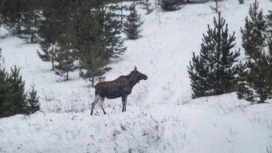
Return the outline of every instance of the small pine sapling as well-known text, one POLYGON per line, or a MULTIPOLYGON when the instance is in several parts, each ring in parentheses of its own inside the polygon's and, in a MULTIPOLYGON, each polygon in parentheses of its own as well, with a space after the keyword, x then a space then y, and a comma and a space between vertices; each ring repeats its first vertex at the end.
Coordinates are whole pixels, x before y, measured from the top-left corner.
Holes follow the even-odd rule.
POLYGON ((29 114, 27 115, 32 114, 40 110, 40 107, 39 98, 37 94, 37 91, 36 91, 34 86, 31 86, 31 88, 30 92, 29 92, 26 100, 28 105, 27 110, 27 114, 29 114))
POLYGON ((127 19, 125 23, 124 24, 124 31, 127 36, 128 39, 132 39, 133 40, 137 39, 141 37, 140 34, 141 30, 140 28, 143 23, 143 21, 141 21, 141 17, 138 14, 136 10, 136 7, 133 3, 129 8, 130 13, 127 17, 127 19))

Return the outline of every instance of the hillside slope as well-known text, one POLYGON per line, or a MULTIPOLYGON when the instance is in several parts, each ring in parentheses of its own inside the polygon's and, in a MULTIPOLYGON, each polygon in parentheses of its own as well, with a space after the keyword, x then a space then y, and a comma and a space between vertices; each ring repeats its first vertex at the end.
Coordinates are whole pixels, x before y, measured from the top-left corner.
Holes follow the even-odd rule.
MULTIPOLYGON (((247 102, 236 99, 235 93, 192 100, 191 95, 190 81, 188 77, 187 66, 192 56, 192 52, 199 52, 203 33, 207 32, 207 24, 212 24, 213 18, 217 16, 209 7, 215 3, 210 2, 203 4, 186 5, 180 10, 173 12, 162 12, 154 11, 147 16, 141 7, 137 7, 144 19, 142 38, 135 41, 126 40, 125 45, 129 48, 121 59, 111 64, 113 69, 106 74, 106 80, 112 80, 119 76, 128 74, 136 65, 139 71, 147 75, 149 80, 142 81, 134 87, 132 94, 128 98, 127 112, 121 114, 121 99, 106 100, 104 105, 108 114, 104 116, 99 107, 95 107, 95 116, 89 116, 89 108, 94 96, 94 90, 88 86, 89 83, 79 78, 78 72, 73 72, 71 76, 72 80, 64 82, 50 70, 51 64, 42 62, 38 57, 35 51, 40 49, 37 44, 27 44, 21 39, 9 36, 0 42, 6 68, 17 64, 21 69, 21 73, 26 82, 27 90, 34 83, 39 93, 42 111, 30 116, 19 115, 0 119, 0 152, 14 153, 19 152, 35 153, 62 152, 119 153, 135 152, 166 153, 272 153, 272 103, 257 105, 251 105, 247 102)), ((245 0, 245 4, 239 5, 237 0, 228 0, 221 5, 222 14, 229 26, 229 32, 236 31, 237 48, 241 48, 241 40, 240 27, 244 25, 244 19, 248 13, 249 6, 254 0, 245 0)), ((272 7, 272 3, 267 0, 260 0, 260 6, 265 12, 272 7)), ((0 34, 5 35, 5 31, 1 29, 0 34)), ((243 54, 239 59, 244 59, 243 54)))

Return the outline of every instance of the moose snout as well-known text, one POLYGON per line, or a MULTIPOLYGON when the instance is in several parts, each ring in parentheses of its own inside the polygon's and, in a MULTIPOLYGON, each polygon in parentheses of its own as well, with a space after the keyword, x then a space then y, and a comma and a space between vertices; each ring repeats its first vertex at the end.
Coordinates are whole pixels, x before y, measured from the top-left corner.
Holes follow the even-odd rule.
POLYGON ((143 80, 147 80, 149 78, 145 75, 144 74, 143 80))

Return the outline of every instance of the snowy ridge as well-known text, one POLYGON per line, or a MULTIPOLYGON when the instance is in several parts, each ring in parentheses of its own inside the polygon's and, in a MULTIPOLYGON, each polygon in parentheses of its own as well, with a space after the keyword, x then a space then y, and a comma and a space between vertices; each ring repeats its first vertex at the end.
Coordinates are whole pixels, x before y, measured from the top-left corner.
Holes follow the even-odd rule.
MULTIPOLYGON (((121 99, 111 100, 106 99, 104 104, 107 115, 103 115, 99 107, 95 108, 94 116, 89 116, 89 107, 94 97, 94 90, 88 86, 88 82, 79 78, 77 70, 71 74, 72 80, 65 82, 51 71, 51 63, 41 62, 36 52, 40 47, 36 44, 27 44, 21 39, 9 36, 0 42, 6 68, 17 65, 21 68, 21 73, 28 89, 34 83, 40 97, 42 112, 27 116, 18 115, 0 119, 0 152, 13 153, 52 153, 61 152, 72 153, 78 152, 101 153, 132 153, 136 152, 145 153, 272 153, 272 104, 250 105, 247 101, 238 100, 235 93, 226 94, 218 96, 206 97, 192 100, 190 82, 187 71, 187 66, 192 56, 192 52, 199 52, 202 36, 207 30, 207 23, 212 25, 213 17, 217 17, 209 7, 215 3, 210 2, 205 4, 186 5, 180 10, 173 12, 161 12, 153 11, 150 15, 145 15, 145 11, 140 7, 138 9, 144 20, 142 33, 143 37, 135 41, 126 40, 125 44, 128 48, 121 60, 110 65, 113 69, 106 74, 106 80, 111 80, 121 75, 127 75, 136 65, 139 71, 147 75, 149 80, 142 81, 134 87, 132 94, 128 98, 127 112, 121 113, 121 99)), ((244 20, 248 13, 249 6, 254 0, 245 0, 245 4, 239 5, 237 0, 227 0, 221 6, 222 14, 229 26, 229 32, 236 31, 236 37, 237 49, 241 47, 241 38, 240 29, 244 24, 244 20)), ((272 8, 272 3, 267 0, 258 0, 265 13, 272 8)), ((0 28, 0 35, 6 35, 5 31, 0 28)), ((240 59, 245 58, 241 55, 240 59)))
MULTIPOLYGON (((180 106, 172 105, 159 105, 153 108, 151 107, 142 111, 137 108, 130 107, 130 112, 121 113, 120 110, 112 112, 104 116, 101 115, 90 117, 88 113, 50 113, 46 114, 38 113, 29 117, 18 115, 11 120, 10 118, 1 119, 1 135, 5 138, 11 138, 8 140, 1 141, 1 150, 9 152, 107 152, 111 153, 116 152, 155 152, 186 152, 190 153, 201 152, 209 153, 226 152, 256 152, 265 153, 267 148, 271 148, 271 131, 272 119, 267 117, 272 115, 270 104, 269 107, 262 105, 251 106, 246 103, 233 99, 235 101, 221 101, 220 104, 214 102, 214 108, 209 102, 217 101, 219 98, 205 98, 198 102, 205 101, 206 109, 200 104, 188 104, 180 106), (266 110, 260 114, 259 109, 266 110), (20 139, 10 139, 16 137, 20 139)), ((231 95, 223 95, 228 98, 231 95)))

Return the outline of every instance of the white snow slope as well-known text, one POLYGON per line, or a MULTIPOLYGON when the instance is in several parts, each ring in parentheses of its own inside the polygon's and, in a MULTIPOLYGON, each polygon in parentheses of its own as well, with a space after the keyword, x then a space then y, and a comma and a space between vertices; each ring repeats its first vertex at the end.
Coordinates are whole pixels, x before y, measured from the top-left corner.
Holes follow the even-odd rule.
MULTIPOLYGON (((107 115, 103 115, 99 107, 96 107, 94 116, 90 116, 89 108, 94 96, 94 89, 89 87, 89 83, 79 78, 78 72, 73 72, 71 76, 72 80, 65 82, 51 71, 51 64, 43 62, 38 58, 36 51, 40 47, 36 44, 27 44, 19 38, 8 36, 0 42, 2 49, 2 54, 5 59, 6 68, 16 65, 20 67, 22 76, 26 83, 27 91, 33 83, 39 93, 42 111, 29 116, 18 115, 0 119, 0 152, 7 153, 119 153, 247 153, 272 153, 272 103, 252 105, 245 101, 238 100, 235 93, 196 99, 192 101, 190 83, 187 71, 187 66, 192 57, 193 52, 199 53, 203 35, 207 30, 207 23, 212 25, 213 19, 216 15, 210 8, 213 2, 202 4, 186 5, 180 10, 172 12, 160 12, 156 10, 147 16, 144 11, 139 5, 138 9, 141 13, 144 20, 142 38, 134 41, 126 40, 125 44, 128 48, 121 60, 111 64, 113 69, 105 74, 107 80, 112 80, 121 75, 126 75, 137 66, 139 71, 149 76, 147 81, 142 81, 134 87, 132 94, 128 98, 127 112, 121 113, 121 99, 104 101, 107 115)), ((254 0, 245 0, 245 4, 239 5, 237 0, 228 0, 223 2, 221 8, 222 14, 229 26, 229 32, 236 32, 237 49, 241 47, 241 38, 240 29, 244 24, 244 20, 248 13, 249 6, 254 0)), ((260 6, 264 11, 264 15, 272 7, 272 3, 267 0, 259 0, 260 6)), ((0 29, 0 34, 3 35, 7 33, 4 29, 0 29)), ((245 59, 243 54, 240 59, 245 59)))

